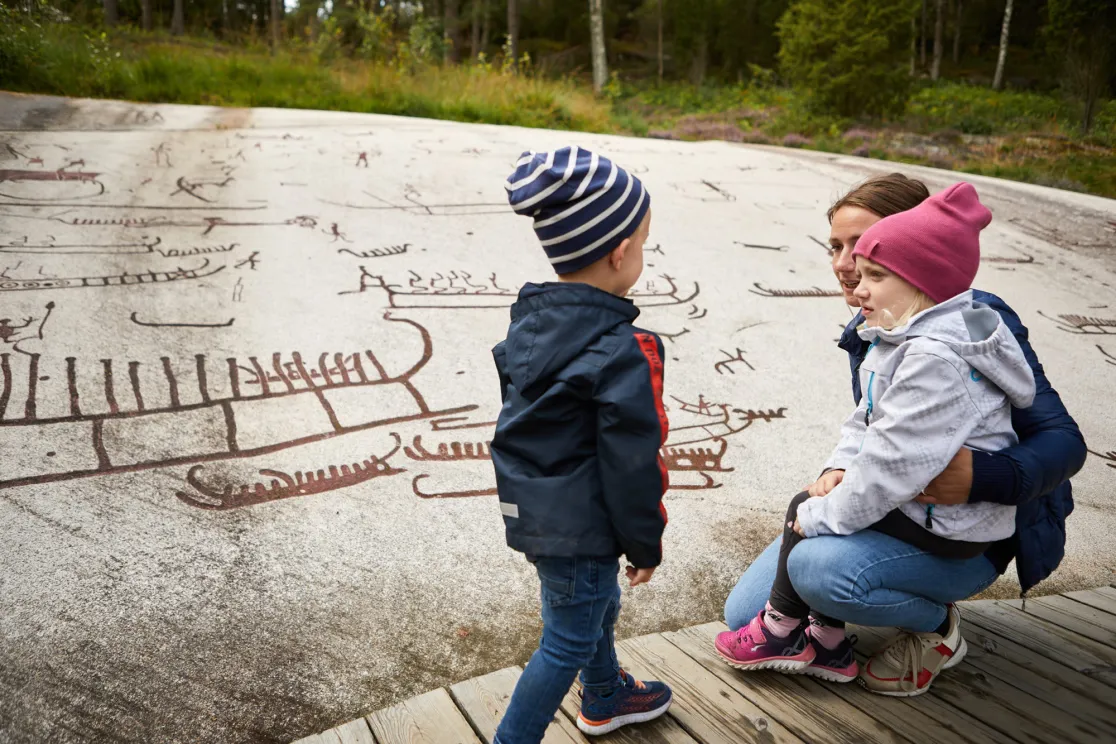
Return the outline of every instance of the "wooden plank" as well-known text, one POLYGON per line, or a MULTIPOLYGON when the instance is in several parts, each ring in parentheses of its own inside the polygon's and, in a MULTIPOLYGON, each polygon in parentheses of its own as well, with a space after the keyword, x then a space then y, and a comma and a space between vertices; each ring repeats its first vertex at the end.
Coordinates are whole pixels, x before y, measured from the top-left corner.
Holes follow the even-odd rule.
MULTIPOLYGON (((592 737, 593 744, 702 744, 691 736, 669 713, 651 722, 624 727, 611 733, 592 737)), ((564 699, 561 711, 571 722, 576 721, 580 710, 581 700, 579 695, 580 685, 577 682, 564 699)))
POLYGON ((441 688, 367 716, 366 717, 379 744, 479 744, 479 741, 466 720, 456 707, 447 691, 441 688))
POLYGON ((799 744, 800 739, 758 707, 662 636, 657 634, 627 640, 618 644, 618 651, 626 660, 625 668, 639 679, 658 680, 671 686, 674 696, 670 714, 693 737, 704 744, 739 744, 753 742, 799 744))
POLYGON ((1047 621, 1065 630, 1104 645, 1116 652, 1116 632, 1099 627, 1088 621, 1057 607, 1048 604, 1036 599, 1027 601, 1020 611, 1047 621))
MULTIPOLYGON (((486 743, 490 744, 509 703, 516 684, 521 674, 520 667, 511 667, 454 685, 450 689, 450 693, 458 707, 486 743)), ((584 744, 588 741, 577 729, 575 724, 562 714, 558 714, 547 730, 542 744, 584 744)))
POLYGON ((1070 714, 1116 731, 1116 695, 1110 687, 1048 659, 1008 639, 976 626, 963 624, 962 631, 968 643, 969 652, 965 661, 1064 710, 1070 714))
MULTIPOLYGON (((960 665, 939 675, 929 692, 918 698, 935 697, 981 721, 1015 741, 1042 744, 1052 741, 1101 743, 1111 741, 1111 737, 1095 725, 1070 715, 1056 707, 980 669, 964 660, 960 665)), ((867 634, 879 633, 875 629, 866 628, 857 630, 867 634)))
POLYGON ((1116 635, 1116 615, 1100 610, 1065 596, 1055 595, 1053 596, 1045 597, 1028 600, 1028 607, 1033 603, 1038 605, 1050 607, 1061 611, 1080 620, 1091 624, 1100 630, 1107 631, 1111 634, 1116 635))
POLYGON ((960 606, 963 620, 1008 638, 1046 657, 1116 688, 1116 653, 1102 645, 1076 635, 1042 619, 1005 606, 994 600, 968 602, 960 606))
POLYGON ((308 736, 293 742, 293 744, 339 744, 340 739, 333 729, 321 733, 308 736))
MULTIPOLYGON (((807 742, 903 742, 908 740, 890 725, 874 719, 829 690, 830 686, 807 677, 765 672, 740 672, 725 664, 716 653, 713 645, 716 634, 727 629, 722 623, 711 623, 662 635, 732 690, 766 712, 773 723, 777 722, 807 742)), ((926 739, 909 739, 916 742, 926 739)))
POLYGON ((338 737, 341 744, 377 744, 366 719, 362 718, 351 721, 332 730, 338 737))
POLYGON ((1089 590, 1070 592, 1063 595, 1082 603, 1099 610, 1116 616, 1116 590, 1095 589, 1089 590))

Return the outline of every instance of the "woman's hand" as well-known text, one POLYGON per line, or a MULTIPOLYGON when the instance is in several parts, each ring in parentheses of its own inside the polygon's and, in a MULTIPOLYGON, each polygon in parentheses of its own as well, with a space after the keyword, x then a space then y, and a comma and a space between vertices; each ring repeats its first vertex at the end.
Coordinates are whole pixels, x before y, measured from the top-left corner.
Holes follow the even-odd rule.
POLYGON ((921 494, 914 500, 919 503, 933 505, 956 505, 968 503, 973 478, 973 469, 972 450, 963 447, 946 467, 944 471, 934 478, 921 494))
POLYGON ((845 472, 844 470, 832 470, 823 474, 814 484, 810 485, 807 489, 809 496, 814 497, 821 497, 826 495, 836 487, 843 479, 845 472))

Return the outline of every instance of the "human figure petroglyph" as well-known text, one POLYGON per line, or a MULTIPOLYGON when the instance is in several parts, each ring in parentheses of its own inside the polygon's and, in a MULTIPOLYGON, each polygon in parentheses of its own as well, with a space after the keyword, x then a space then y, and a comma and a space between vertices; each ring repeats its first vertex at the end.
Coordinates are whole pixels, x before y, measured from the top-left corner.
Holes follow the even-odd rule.
POLYGON ((55 302, 48 302, 45 307, 45 313, 40 317, 30 316, 22 318, 22 322, 8 318, 0 318, 0 343, 11 345, 16 352, 28 355, 32 353, 21 347, 21 343, 37 341, 42 341, 45 326, 55 307, 55 302))
POLYGON ((256 270, 259 263, 259 251, 253 251, 248 257, 234 264, 234 268, 242 268, 246 266, 251 270, 256 270))
POLYGON ((339 229, 339 223, 335 222, 332 223, 328 232, 324 230, 321 232, 332 236, 331 243, 335 243, 338 240, 348 243, 352 243, 354 241, 349 240, 345 234, 339 229))
POLYGON ((725 355, 725 359, 715 363, 714 368, 720 375, 726 373, 735 374, 732 364, 739 362, 742 363, 752 371, 756 371, 750 362, 746 359, 744 349, 737 347, 734 354, 721 349, 721 353, 725 355))

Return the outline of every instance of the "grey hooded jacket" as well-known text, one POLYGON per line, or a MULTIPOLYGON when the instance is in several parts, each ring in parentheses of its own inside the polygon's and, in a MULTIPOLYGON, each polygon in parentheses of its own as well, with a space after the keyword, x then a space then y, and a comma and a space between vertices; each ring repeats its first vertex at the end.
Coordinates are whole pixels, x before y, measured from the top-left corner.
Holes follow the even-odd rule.
POLYGON ((973 300, 971 290, 915 315, 907 325, 889 330, 861 325, 858 335, 873 343, 859 370, 864 395, 856 410, 842 426, 840 441, 825 469, 845 469, 844 480, 825 497, 809 499, 799 507, 798 518, 806 536, 851 534, 867 528, 896 508, 942 537, 972 542, 991 542, 1012 536, 1015 526, 1015 507, 990 502, 934 507, 932 512, 913 500, 948 464, 962 447, 992 452, 1018 443, 1011 422, 1011 406, 1029 408, 1036 392, 1033 374, 1016 339, 994 310, 973 300))

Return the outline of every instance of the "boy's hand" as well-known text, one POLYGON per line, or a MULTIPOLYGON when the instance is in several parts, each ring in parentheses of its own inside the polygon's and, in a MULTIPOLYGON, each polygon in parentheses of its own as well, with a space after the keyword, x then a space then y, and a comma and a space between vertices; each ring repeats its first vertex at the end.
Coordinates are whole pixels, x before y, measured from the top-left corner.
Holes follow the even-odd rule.
POLYGON ((814 497, 820 497, 826 495, 842 482, 845 472, 844 470, 831 470, 820 477, 814 484, 810 485, 807 489, 809 496, 814 497))
POLYGON ((650 581, 656 569, 650 568, 637 569, 629 564, 626 568, 626 574, 632 588, 650 581))

